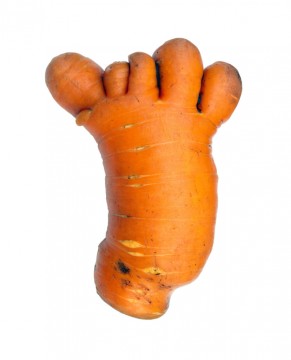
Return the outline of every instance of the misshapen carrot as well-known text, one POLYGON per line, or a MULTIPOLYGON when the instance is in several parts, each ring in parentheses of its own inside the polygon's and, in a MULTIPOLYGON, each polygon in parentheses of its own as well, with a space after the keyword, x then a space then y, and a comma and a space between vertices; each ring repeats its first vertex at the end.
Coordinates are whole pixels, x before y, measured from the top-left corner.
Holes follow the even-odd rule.
POLYGON ((99 246, 94 276, 97 292, 108 304, 125 314, 144 319, 157 318, 164 314, 168 307, 170 296, 175 289, 194 280, 200 273, 210 253, 213 242, 217 203, 217 175, 211 152, 211 139, 220 124, 228 119, 238 103, 241 93, 241 81, 236 69, 230 65, 222 62, 215 63, 204 70, 198 49, 190 42, 184 39, 173 39, 161 46, 152 57, 143 53, 134 53, 129 58, 129 63, 124 62, 114 63, 104 71, 92 61, 77 54, 64 54, 52 60, 46 71, 46 83, 57 102, 76 117, 77 124, 82 125, 93 135, 98 144, 103 160, 106 176, 106 190, 108 209, 108 227, 105 240, 99 246))

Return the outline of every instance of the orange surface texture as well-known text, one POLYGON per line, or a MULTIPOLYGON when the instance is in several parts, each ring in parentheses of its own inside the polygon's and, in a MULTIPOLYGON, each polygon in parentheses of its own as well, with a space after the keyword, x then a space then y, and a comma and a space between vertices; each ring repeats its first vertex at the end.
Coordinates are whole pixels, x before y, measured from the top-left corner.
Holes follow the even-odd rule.
POLYGON ((116 62, 107 67, 104 71, 91 60, 75 53, 62 54, 51 61, 46 72, 46 82, 55 100, 75 117, 77 124, 85 127, 95 138, 102 156, 106 175, 106 190, 108 209, 108 227, 105 240, 100 243, 94 274, 97 292, 108 304, 125 314, 144 319, 157 318, 164 314, 168 306, 171 293, 178 287, 193 281, 200 273, 211 251, 213 243, 217 204, 217 174, 211 151, 211 140, 220 125, 229 118, 238 103, 242 89, 240 76, 234 67, 224 62, 217 62, 203 70, 201 56, 196 46, 184 39, 173 39, 164 44, 151 56, 140 52, 129 55, 129 62, 116 62))

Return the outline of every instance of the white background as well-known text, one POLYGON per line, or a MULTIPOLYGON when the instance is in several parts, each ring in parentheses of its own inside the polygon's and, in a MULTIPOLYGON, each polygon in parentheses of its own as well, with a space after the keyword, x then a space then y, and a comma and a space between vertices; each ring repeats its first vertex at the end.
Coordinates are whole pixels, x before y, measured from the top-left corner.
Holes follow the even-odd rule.
POLYGON ((71 359, 183 359, 188 360, 290 359, 291 319, 291 121, 290 111, 291 85, 290 19, 291 15, 289 0, 190 1, 152 0, 95 1, 91 0, 11 0, 0 2, 1 55, 0 60, 1 118, 0 141, 1 172, 0 203, 0 359, 71 359), (185 37, 197 45, 201 52, 205 66, 221 59, 237 67, 243 80, 243 94, 239 105, 229 122, 220 129, 214 140, 213 152, 219 174, 219 206, 214 249, 200 277, 190 285, 174 292, 169 310, 162 318, 150 321, 139 320, 122 315, 105 304, 95 293, 93 269, 98 244, 103 238, 106 230, 107 212, 104 193, 104 175, 100 157, 92 137, 82 128, 76 126, 72 117, 55 103, 45 86, 44 71, 51 58, 63 52, 75 51, 92 58, 103 67, 116 60, 125 60, 131 52, 142 51, 152 54, 163 42, 175 37, 185 37))

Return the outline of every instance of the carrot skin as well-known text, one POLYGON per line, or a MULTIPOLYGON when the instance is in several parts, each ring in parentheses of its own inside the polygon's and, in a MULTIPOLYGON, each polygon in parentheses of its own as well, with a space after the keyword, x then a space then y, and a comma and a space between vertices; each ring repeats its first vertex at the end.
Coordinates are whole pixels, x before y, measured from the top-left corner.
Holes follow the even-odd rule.
POLYGON ((217 62, 203 70, 201 56, 196 46, 184 39, 172 39, 158 48, 152 57, 140 52, 130 55, 128 62, 113 63, 103 71, 97 64, 81 55, 73 53, 63 54, 52 60, 46 71, 46 83, 56 101, 64 108, 76 117, 76 123, 85 127, 95 139, 102 157, 105 173, 106 197, 108 209, 108 226, 105 239, 99 245, 94 273, 96 289, 101 298, 115 309, 127 315, 142 319, 152 319, 160 317, 167 311, 171 295, 175 289, 191 282, 200 274, 212 250, 217 208, 217 172, 212 156, 212 138, 220 125, 229 118, 237 105, 242 91, 241 79, 236 69, 228 63, 217 62))
POLYGON ((240 75, 236 69, 230 64, 221 61, 213 64, 205 69, 203 75, 200 93, 200 99, 199 110, 212 120, 218 127, 229 118, 238 104, 242 91, 242 83, 240 75))
MULTIPOLYGON (((102 125, 97 133, 94 113, 85 127, 90 130, 94 128, 93 133, 98 142, 106 175, 106 191, 109 214, 106 238, 99 250, 96 263, 95 281, 98 294, 115 308, 130 316, 147 319, 161 316, 168 308, 170 296, 175 289, 192 281, 199 275, 212 249, 217 205, 217 173, 212 157, 209 137, 203 132, 199 135, 204 116, 195 112, 190 113, 165 109, 163 104, 149 105, 140 111, 127 112, 120 107, 119 117, 112 122, 106 117, 107 125, 112 124, 112 128, 107 128, 105 132, 102 125), (122 273, 117 265, 121 261, 129 271, 122 273), (126 127, 129 117, 134 126, 126 127)), ((213 129, 211 123, 206 122, 209 135, 213 129)), ((103 123, 100 112, 95 119, 103 123)))
POLYGON ((129 66, 128 62, 115 62, 107 67, 104 72, 103 78, 104 86, 106 89, 106 97, 112 98, 124 95, 127 91, 128 86, 129 66))
POLYGON ((103 71, 100 66, 95 63, 91 60, 77 53, 66 53, 53 58, 47 68, 45 76, 46 83, 54 99, 65 109, 75 116, 82 110, 92 108, 98 100, 104 97, 104 91, 101 76, 102 78, 103 71))

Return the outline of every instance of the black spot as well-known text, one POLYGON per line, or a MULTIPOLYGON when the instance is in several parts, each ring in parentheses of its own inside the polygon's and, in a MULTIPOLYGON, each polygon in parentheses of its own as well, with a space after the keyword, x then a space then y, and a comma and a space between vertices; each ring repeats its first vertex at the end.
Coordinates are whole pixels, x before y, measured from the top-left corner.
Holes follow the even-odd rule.
POLYGON ((159 285, 161 289, 170 289, 171 287, 171 285, 167 285, 162 283, 159 285))
POLYGON ((197 102, 197 106, 196 106, 199 113, 203 112, 201 110, 201 108, 200 104, 201 104, 202 93, 199 93, 198 101, 197 102))
POLYGON ((155 64, 156 68, 156 76, 157 82, 157 86, 160 90, 161 77, 160 76, 160 67, 158 62, 156 60, 155 64))
POLYGON ((130 272, 130 268, 128 268, 120 259, 117 263, 118 269, 121 273, 125 274, 129 274, 130 272))
POLYGON ((237 69, 235 68, 234 68, 236 75, 240 82, 242 83, 242 80, 240 75, 237 69))
POLYGON ((126 279, 121 279, 121 282, 122 286, 130 286, 131 288, 132 285, 130 280, 126 279))

